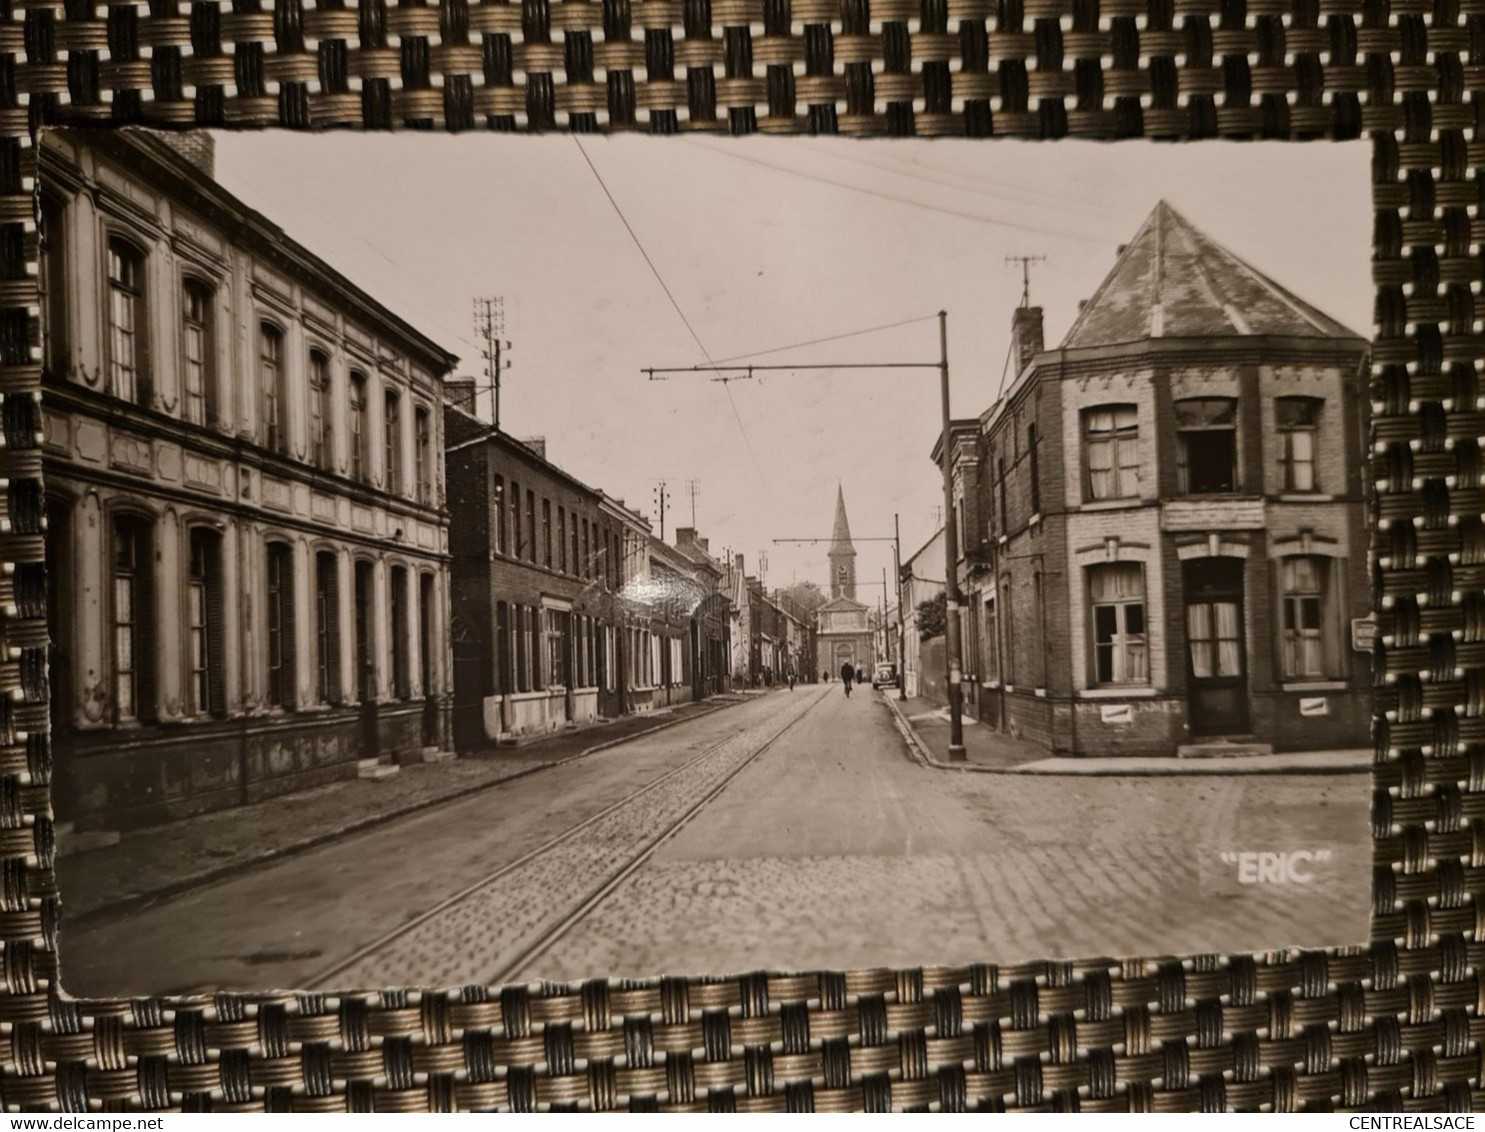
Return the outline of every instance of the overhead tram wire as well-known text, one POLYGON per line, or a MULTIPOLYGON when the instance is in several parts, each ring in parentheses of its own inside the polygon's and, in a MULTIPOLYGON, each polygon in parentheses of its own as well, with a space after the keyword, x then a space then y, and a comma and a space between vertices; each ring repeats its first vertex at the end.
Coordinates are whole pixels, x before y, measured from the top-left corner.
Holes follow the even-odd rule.
POLYGON ((1119 241, 1029 225, 994 218, 880 192, 746 156, 736 151, 702 146, 710 152, 778 173, 795 176, 839 189, 872 197, 892 203, 921 209, 991 226, 1086 243, 1102 247, 1113 246, 1119 241))
POLYGON ((936 319, 937 313, 919 317, 848 332, 802 342, 737 355, 717 360, 716 364, 720 366, 745 359, 760 357, 821 344, 829 343, 863 335, 885 331, 936 319))
MULTIPOLYGON (((700 350, 714 369, 718 366, 664 279, 659 270, 586 151, 579 136, 574 134, 573 139, 583 158, 664 293, 700 350)), ((769 480, 764 472, 728 384, 724 382, 723 388, 757 475, 771 501, 775 501, 769 480)))
MULTIPOLYGON (((1111 222, 1118 219, 1118 211, 1095 201, 1080 201, 1061 195, 1033 191, 991 182, 953 171, 928 167, 876 150, 873 155, 882 160, 873 160, 864 156, 836 151, 833 146, 817 150, 831 159, 858 165, 926 184, 936 184, 953 191, 986 196, 1015 207, 1028 206, 1050 211, 1057 206, 1046 202, 1051 201, 1086 213, 1090 210, 1102 212, 1111 222), (950 179, 966 183, 968 187, 952 184, 950 179)), ((703 145, 701 147, 720 153, 715 147, 703 145)))

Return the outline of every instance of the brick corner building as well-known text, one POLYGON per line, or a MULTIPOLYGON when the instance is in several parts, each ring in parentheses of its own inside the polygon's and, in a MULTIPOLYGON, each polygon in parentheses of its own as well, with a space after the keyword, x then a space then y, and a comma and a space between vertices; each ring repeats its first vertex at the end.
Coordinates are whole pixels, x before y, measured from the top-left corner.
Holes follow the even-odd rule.
POLYGON ((1356 748, 1369 745, 1371 683, 1364 460, 1368 343, 1222 248, 1162 201, 1130 241, 1055 351, 1042 349, 1040 309, 1024 305, 1012 316, 1017 379, 975 425, 951 430, 962 587, 967 709, 991 725, 1069 755, 1202 753, 1202 744, 1257 750, 1356 748))

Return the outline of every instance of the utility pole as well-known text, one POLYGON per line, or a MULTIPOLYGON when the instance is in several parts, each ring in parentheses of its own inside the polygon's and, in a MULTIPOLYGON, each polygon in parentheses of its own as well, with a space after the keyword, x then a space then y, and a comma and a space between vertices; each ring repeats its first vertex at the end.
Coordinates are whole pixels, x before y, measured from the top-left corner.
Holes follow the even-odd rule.
POLYGON ((1031 255, 1013 256, 1007 255, 1005 261, 1007 266, 1019 264, 1021 268, 1023 277, 1023 289, 1020 305, 1024 309, 1030 306, 1029 293, 1029 279, 1030 265, 1047 261, 1044 255, 1031 255))
POLYGON ((666 526, 666 511, 668 492, 667 482, 662 480, 658 483, 655 494, 658 506, 660 529, 660 540, 664 543, 666 526))
POLYGON ((949 761, 964 761, 966 756, 963 743, 961 626, 959 620, 961 597, 957 581, 958 539, 951 518, 953 511, 952 445, 950 406, 950 375, 947 348, 947 312, 938 312, 940 352, 937 362, 909 361, 882 361, 871 363, 817 363, 790 365, 726 364, 693 365, 682 367, 645 367, 640 370, 652 380, 663 380, 669 374, 705 375, 709 380, 736 380, 733 374, 750 377, 757 373, 772 371, 804 372, 813 370, 890 369, 938 370, 940 378, 942 429, 941 473, 943 481, 946 572, 946 651, 950 721, 949 761))
POLYGON ((502 360, 502 350, 511 349, 511 343, 499 337, 505 332, 505 310, 503 296, 474 299, 474 320, 476 333, 484 343, 482 355, 485 361, 485 377, 493 398, 493 423, 496 430, 500 429, 500 395, 502 370, 509 367, 509 360, 502 360))
POLYGON ((960 611, 961 597, 957 578, 958 546, 956 525, 953 521, 952 430, 950 407, 950 381, 947 348, 947 313, 939 311, 941 411, 942 419, 941 456, 944 501, 945 589, 945 634, 950 720, 950 740, 947 754, 950 762, 966 761, 966 753, 963 742, 962 701, 962 651, 960 611))
POLYGON ((898 514, 894 512, 894 573, 899 614, 898 637, 898 701, 906 701, 905 685, 906 651, 905 611, 903 605, 902 574, 900 555, 900 527, 898 514))
POLYGON ((696 527, 696 502, 699 491, 699 480, 695 479, 689 479, 686 484, 686 488, 690 499, 690 510, 691 526, 694 530, 696 527))

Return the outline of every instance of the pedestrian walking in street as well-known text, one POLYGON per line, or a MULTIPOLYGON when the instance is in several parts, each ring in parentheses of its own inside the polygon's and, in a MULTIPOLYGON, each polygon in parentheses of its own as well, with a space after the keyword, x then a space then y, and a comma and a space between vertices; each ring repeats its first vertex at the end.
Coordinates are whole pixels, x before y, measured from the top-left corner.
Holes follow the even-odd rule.
POLYGON ((789 691, 794 691, 795 679, 796 679, 794 669, 789 669, 787 674, 789 691))
POLYGON ((855 667, 849 662, 844 662, 841 668, 840 673, 844 686, 845 695, 849 698, 851 694, 853 680, 855 676, 855 667))

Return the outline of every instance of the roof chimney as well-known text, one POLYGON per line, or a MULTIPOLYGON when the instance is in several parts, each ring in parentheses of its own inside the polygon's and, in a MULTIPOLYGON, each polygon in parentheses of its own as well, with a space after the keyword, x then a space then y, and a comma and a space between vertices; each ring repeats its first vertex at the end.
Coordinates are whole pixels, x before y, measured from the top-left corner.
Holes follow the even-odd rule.
POLYGON ((458 377, 444 380, 444 399, 446 404, 475 416, 476 394, 476 383, 473 377, 458 377))
POLYGON ((523 439, 521 443, 545 461, 547 457, 545 437, 532 437, 523 439))
POLYGON ((1016 375, 1021 374, 1035 355, 1043 351, 1044 347, 1043 330, 1043 310, 1039 307, 1017 307, 1013 313, 1012 328, 1016 361, 1016 375))
POLYGON ((160 141, 174 151, 209 178, 214 180, 214 138, 205 130, 190 130, 188 131, 159 131, 154 134, 160 141))

